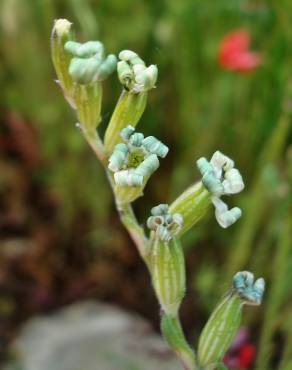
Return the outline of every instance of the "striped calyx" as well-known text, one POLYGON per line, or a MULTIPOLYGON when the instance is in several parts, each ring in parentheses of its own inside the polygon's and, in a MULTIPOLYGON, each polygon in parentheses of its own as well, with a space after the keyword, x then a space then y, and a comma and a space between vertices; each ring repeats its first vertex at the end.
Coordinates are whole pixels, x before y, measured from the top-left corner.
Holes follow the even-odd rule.
POLYGON ((200 366, 207 369, 216 369, 233 341, 241 322, 242 308, 243 304, 260 304, 264 290, 264 280, 261 278, 255 281, 252 273, 244 271, 236 274, 233 279, 233 283, 232 287, 215 309, 211 315, 200 336, 198 350, 198 358, 200 366))
POLYGON ((116 69, 117 61, 116 55, 111 54, 105 57, 104 47, 102 43, 98 41, 89 41, 83 44, 73 41, 68 41, 65 45, 65 50, 74 57, 70 61, 69 72, 73 80, 79 84, 84 85, 104 80, 116 69))
POLYGON ((73 40, 71 32, 71 23, 64 19, 60 19, 55 22, 53 29, 51 40, 52 58, 58 79, 58 81, 63 91, 65 97, 73 109, 75 109, 79 120, 79 125, 87 135, 95 134, 95 130, 100 122, 100 118, 102 97, 102 88, 100 82, 116 69, 117 59, 114 55, 104 56, 104 46, 98 41, 91 41, 81 44, 73 40))
POLYGON ((170 241, 174 236, 178 234, 183 225, 183 218, 179 213, 171 214, 168 212, 169 206, 166 204, 161 204, 151 209, 151 213, 152 215, 148 218, 147 223, 148 228, 153 231, 153 237, 158 239, 162 241, 170 241))
POLYGON ((181 236, 197 223, 205 214, 211 204, 211 193, 207 191, 201 182, 199 182, 194 184, 187 189, 171 204, 168 211, 172 214, 178 213, 182 215, 184 222, 177 236, 181 236))
POLYGON ((234 166, 233 160, 223 154, 219 151, 216 151, 209 162, 204 156, 197 161, 197 166, 202 176, 202 182, 205 187, 212 195, 211 199, 215 209, 215 217, 221 227, 226 228, 230 226, 240 218, 242 213, 240 208, 236 207, 229 209, 227 205, 221 200, 221 196, 235 194, 241 192, 244 188, 244 183, 240 173, 234 166))
POLYGON ((147 102, 148 91, 155 87, 158 73, 157 67, 154 65, 147 67, 144 62, 135 52, 129 50, 125 50, 119 53, 119 61, 117 65, 117 69, 118 77, 123 86, 123 91, 112 115, 104 137, 104 144, 107 154, 111 154, 117 144, 121 142, 120 133, 129 123, 134 127, 136 127, 144 112, 147 102))
POLYGON ((151 65, 148 67, 146 67, 145 62, 134 52, 130 50, 124 50, 119 53, 119 58, 120 60, 117 65, 118 78, 126 90, 134 94, 142 93, 154 88, 156 83, 158 74, 158 70, 155 65, 151 65))
POLYGON ((120 201, 124 202, 128 202, 132 201, 141 195, 143 189, 147 181, 152 174, 159 166, 158 156, 164 158, 168 152, 168 147, 154 137, 152 136, 146 137, 141 133, 135 132, 135 129, 131 125, 121 131, 120 135, 123 141, 124 142, 116 145, 112 154, 109 159, 108 169, 114 173, 114 180, 117 188, 116 193, 120 201))
POLYGON ((64 95, 66 99, 73 108, 75 107, 73 96, 73 81, 69 73, 70 56, 65 50, 64 46, 68 41, 72 39, 72 33, 71 31, 72 23, 65 19, 57 19, 54 23, 51 36, 51 53, 52 59, 57 76, 57 81, 63 91, 64 95))
POLYGON ((186 282, 185 273, 185 265, 183 251, 180 242, 175 238, 173 238, 167 242, 155 237, 153 241, 150 259, 150 268, 153 286, 157 297, 164 313, 170 317, 174 317, 177 315, 180 305, 185 293, 185 286, 186 282))
POLYGON ((182 215, 178 214, 169 214, 167 204, 161 204, 152 208, 151 213, 153 215, 148 218, 147 225, 152 231, 151 237, 152 243, 150 262, 150 267, 153 285, 158 299, 165 314, 172 317, 176 316, 185 292, 185 265, 183 251, 179 241, 176 236, 183 223, 182 215))

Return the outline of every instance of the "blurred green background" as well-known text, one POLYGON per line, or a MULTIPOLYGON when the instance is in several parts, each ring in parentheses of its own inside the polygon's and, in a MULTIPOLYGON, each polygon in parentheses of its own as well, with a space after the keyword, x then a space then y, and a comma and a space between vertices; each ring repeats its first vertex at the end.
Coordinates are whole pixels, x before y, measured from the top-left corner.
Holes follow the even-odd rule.
MULTIPOLYGON (((140 131, 157 136, 172 149, 147 186, 144 198, 134 203, 139 219, 144 222, 152 206, 162 202, 170 202, 191 183, 200 178, 194 161, 201 156, 209 157, 217 148, 234 159, 244 178, 246 185, 245 192, 227 201, 231 206, 235 201, 243 210, 243 218, 228 230, 219 229, 212 213, 186 235, 184 242, 187 258, 189 288, 182 309, 183 324, 190 338, 195 338, 216 302, 229 283, 233 273, 241 269, 248 269, 267 280, 267 293, 262 307, 246 310, 245 321, 257 346, 257 369, 292 370, 292 307, 291 194, 292 162, 291 130, 292 104, 292 1, 202 0, 0 0, 0 78, 1 82, 0 171, 0 330, 2 358, 7 344, 16 335, 19 324, 28 317, 89 297, 115 303, 141 314, 158 326, 158 308, 146 270, 128 236, 121 226, 115 211, 112 196, 101 167, 75 127, 76 119, 54 81, 55 75, 50 58, 50 34, 54 18, 67 18, 72 21, 80 40, 101 39, 112 54, 126 48, 134 50, 149 64, 157 64, 159 68, 158 88, 151 92, 147 108, 139 125, 140 131), (237 28, 246 28, 252 34, 253 48, 263 54, 263 65, 248 75, 221 70, 217 62, 218 45, 225 34, 237 28)), ((121 91, 118 79, 114 75, 104 83, 103 121, 100 129, 104 130, 121 91)))

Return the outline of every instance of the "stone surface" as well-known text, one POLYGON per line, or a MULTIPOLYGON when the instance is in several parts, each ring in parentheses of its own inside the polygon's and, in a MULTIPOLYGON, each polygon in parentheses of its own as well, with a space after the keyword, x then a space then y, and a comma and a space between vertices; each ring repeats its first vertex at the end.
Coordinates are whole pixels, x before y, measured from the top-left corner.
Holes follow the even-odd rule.
POLYGON ((182 367, 164 343, 161 337, 153 332, 145 320, 108 305, 91 302, 85 302, 69 306, 51 315, 32 319, 24 325, 17 339, 12 345, 12 349, 17 355, 17 364, 5 366, 5 370, 17 369, 22 370, 157 370, 178 370, 182 367))

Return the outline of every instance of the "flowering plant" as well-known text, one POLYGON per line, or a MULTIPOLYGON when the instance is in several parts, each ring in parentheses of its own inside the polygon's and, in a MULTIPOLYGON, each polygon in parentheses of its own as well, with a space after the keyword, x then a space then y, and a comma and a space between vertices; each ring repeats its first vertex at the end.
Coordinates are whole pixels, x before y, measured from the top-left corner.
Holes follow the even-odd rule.
POLYGON ((263 278, 255 280, 252 273, 245 271, 235 273, 231 286, 211 315, 201 333, 196 352, 186 340, 179 318, 179 309, 185 294, 186 283, 184 253, 181 244, 181 237, 203 217, 207 209, 213 204, 215 208, 215 216, 220 226, 227 228, 241 217, 241 210, 237 207, 230 209, 221 198, 226 195, 236 194, 243 190, 244 184, 242 177, 233 160, 217 150, 209 160, 203 158, 197 159, 197 167, 202 176, 202 180, 188 187, 172 204, 160 204, 152 208, 150 216, 147 221, 148 232, 137 222, 131 203, 143 195, 143 191, 151 176, 159 167, 159 158, 165 158, 169 150, 167 146, 153 136, 146 137, 135 129, 145 109, 149 92, 156 87, 158 72, 157 66, 151 65, 147 67, 144 61, 133 51, 125 50, 119 53, 118 58, 112 54, 106 56, 103 44, 99 41, 89 41, 83 44, 75 41, 71 32, 72 24, 63 18, 54 23, 51 40, 52 56, 59 84, 68 102, 76 112, 80 131, 101 162, 108 177, 114 196, 121 221, 131 236, 150 273, 154 290, 161 307, 161 330, 169 345, 179 357, 186 370, 204 370, 227 369, 222 360, 235 336, 240 324, 243 305, 260 305, 265 286, 263 278), (97 130, 101 119, 102 83, 113 71, 117 71, 118 78, 122 85, 122 92, 112 115, 102 141, 97 130))

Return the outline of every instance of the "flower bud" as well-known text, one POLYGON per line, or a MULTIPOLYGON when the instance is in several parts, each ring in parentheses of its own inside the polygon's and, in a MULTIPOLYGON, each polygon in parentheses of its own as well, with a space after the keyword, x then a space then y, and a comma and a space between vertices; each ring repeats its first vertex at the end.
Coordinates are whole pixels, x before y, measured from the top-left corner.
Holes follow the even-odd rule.
POLYGON ((221 196, 234 194, 243 190, 244 186, 243 180, 240 173, 234 166, 234 161, 218 151, 216 151, 213 155, 210 161, 203 157, 196 162, 198 168, 202 176, 202 181, 190 187, 177 198, 170 206, 170 213, 176 212, 181 214, 184 219, 184 225, 181 230, 180 235, 184 234, 190 228, 204 215, 211 203, 215 206, 215 216, 217 221, 221 227, 226 228, 230 226, 240 218, 242 213, 238 206, 229 210, 227 205, 221 200, 221 196))
POLYGON ((100 65, 101 65, 101 61, 94 58, 83 59, 81 58, 73 58, 71 61, 69 69, 69 73, 74 81, 80 84, 84 85, 89 83, 93 81, 93 76, 95 76, 100 65))
POLYGON ((106 78, 116 69, 117 61, 116 57, 114 55, 110 55, 105 58, 104 55, 104 47, 102 43, 98 41, 89 41, 83 44, 75 42, 70 41, 65 44, 65 48, 67 52, 71 53, 73 57, 70 64, 69 72, 73 80, 77 83, 83 85, 91 84, 96 82, 101 81, 106 78))
POLYGON ((153 65, 146 67, 144 62, 135 52, 128 50, 123 50, 119 55, 120 60, 117 65, 117 69, 118 77, 124 88, 120 98, 113 113, 105 134, 104 140, 105 148, 108 154, 112 153, 114 148, 117 143, 122 142, 119 134, 123 128, 130 124, 134 127, 137 125, 146 107, 148 91, 156 86, 158 72, 157 67, 153 65))
POLYGON ((65 49, 65 43, 72 39, 72 34, 71 29, 72 23, 65 19, 59 19, 55 21, 51 36, 51 49, 52 59, 57 76, 59 84, 63 91, 64 95, 66 99, 73 108, 75 107, 73 96, 73 81, 69 73, 70 56, 65 49))
POLYGON ((102 95, 102 89, 100 82, 115 70, 117 62, 115 55, 104 56, 104 47, 102 43, 98 41, 89 41, 83 44, 72 40, 70 33, 71 23, 66 20, 60 19, 55 22, 52 34, 52 56, 57 75, 65 96, 73 108, 76 109, 80 126, 84 131, 88 135, 94 134, 95 130, 100 122, 100 118, 102 95))
POLYGON ((153 230, 152 239, 157 238, 163 241, 170 241, 173 237, 177 235, 183 226, 184 222, 183 218, 180 213, 170 214, 169 211, 169 206, 166 204, 161 204, 152 208, 151 211, 152 216, 149 217, 147 221, 147 225, 149 229, 153 230))
POLYGON ((233 279, 233 285, 231 289, 223 298, 211 315, 200 336, 198 350, 198 355, 199 365, 208 369, 216 369, 221 360, 233 341, 240 324, 242 312, 242 307, 244 304, 253 305, 257 305, 261 303, 264 290, 264 280, 261 278, 254 282, 254 277, 252 273, 245 271, 236 273, 233 279))

